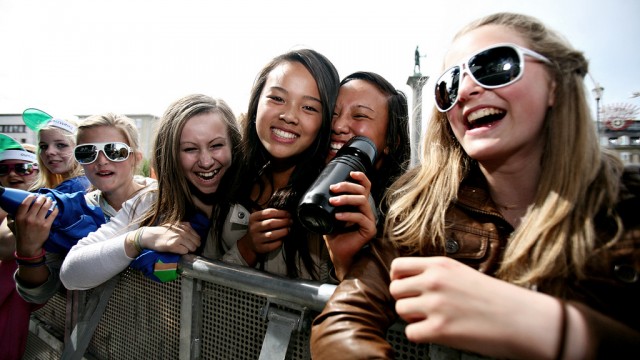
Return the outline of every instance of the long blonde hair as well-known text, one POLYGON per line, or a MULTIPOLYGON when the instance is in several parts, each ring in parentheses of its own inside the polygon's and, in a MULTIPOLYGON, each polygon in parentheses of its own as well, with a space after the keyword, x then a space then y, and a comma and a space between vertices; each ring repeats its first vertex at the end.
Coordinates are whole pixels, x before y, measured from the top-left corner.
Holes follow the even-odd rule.
MULTIPOLYGON (((485 25, 499 25, 512 29, 527 39, 531 49, 544 55, 553 63, 547 68, 557 85, 555 92, 555 105, 547 111, 543 133, 545 146, 541 162, 541 175, 535 199, 522 222, 510 238, 497 277, 519 285, 537 284, 556 277, 565 277, 570 271, 581 277, 588 257, 597 245, 593 219, 602 208, 611 209, 617 197, 622 164, 618 159, 600 149, 595 128, 587 101, 583 80, 588 70, 588 63, 581 52, 575 50, 560 36, 547 28, 535 18, 514 13, 497 13, 478 20, 465 27, 455 38, 485 25)), ((445 114, 434 109, 426 134, 422 151, 423 163, 402 177, 389 192, 390 207, 385 224, 385 236, 410 252, 419 253, 426 248, 443 249, 445 240, 445 214, 456 200, 460 183, 477 164, 464 151, 453 134, 445 114)))
MULTIPOLYGON (((42 161, 40 148, 38 145, 37 157, 39 168, 39 173, 38 178, 35 183, 31 186, 30 190, 36 190, 42 188, 54 188, 64 181, 73 178, 84 175, 84 170, 73 158, 71 169, 65 174, 52 174, 42 161)), ((72 148, 76 146, 76 134, 52 125, 48 125, 38 130, 38 144, 40 140, 40 135, 43 130, 53 130, 59 132, 69 143, 72 148)), ((71 118, 66 118, 63 120, 77 127, 78 122, 71 118)))

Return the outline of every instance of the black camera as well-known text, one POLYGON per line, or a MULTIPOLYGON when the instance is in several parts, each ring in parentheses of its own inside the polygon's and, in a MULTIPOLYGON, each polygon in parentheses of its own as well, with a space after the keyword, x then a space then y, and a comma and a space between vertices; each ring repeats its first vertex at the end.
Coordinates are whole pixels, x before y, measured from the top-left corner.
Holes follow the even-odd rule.
POLYGON ((315 181, 305 193, 298 206, 298 217, 304 227, 313 232, 321 234, 327 234, 335 232, 345 226, 344 222, 335 219, 335 213, 339 211, 345 211, 350 209, 336 208, 329 203, 329 198, 336 195, 329 190, 330 185, 350 180, 350 171, 358 171, 366 173, 372 168, 377 156, 377 151, 375 145, 369 138, 362 136, 355 136, 348 141, 337 153, 335 157, 328 163, 315 181))

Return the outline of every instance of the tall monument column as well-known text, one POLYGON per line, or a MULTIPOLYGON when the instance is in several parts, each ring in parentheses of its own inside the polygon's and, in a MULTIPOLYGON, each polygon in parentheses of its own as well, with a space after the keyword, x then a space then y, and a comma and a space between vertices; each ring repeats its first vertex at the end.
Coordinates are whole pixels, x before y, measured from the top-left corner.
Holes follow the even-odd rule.
POLYGON ((413 102, 411 110, 412 112, 409 133, 410 131, 411 153, 411 167, 419 163, 422 129, 422 89, 426 83, 429 77, 427 76, 423 76, 420 71, 420 58, 425 56, 420 56, 418 47, 416 47, 415 54, 414 74, 408 78, 407 83, 413 90, 413 102))

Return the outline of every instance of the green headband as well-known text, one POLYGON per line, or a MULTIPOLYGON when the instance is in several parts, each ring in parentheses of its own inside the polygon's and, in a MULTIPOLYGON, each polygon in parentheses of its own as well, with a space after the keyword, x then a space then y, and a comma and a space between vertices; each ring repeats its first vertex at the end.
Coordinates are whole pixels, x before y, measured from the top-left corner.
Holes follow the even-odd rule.
POLYGON ((44 127, 49 125, 54 126, 67 131, 71 133, 75 133, 77 129, 76 126, 63 119, 59 118, 55 118, 43 111, 35 108, 29 108, 23 111, 22 116, 23 120, 27 127, 36 132, 37 132, 44 127))
POLYGON ((0 134, 0 161, 9 160, 22 160, 32 162, 37 162, 36 155, 24 149, 21 144, 14 139, 4 134, 0 134))

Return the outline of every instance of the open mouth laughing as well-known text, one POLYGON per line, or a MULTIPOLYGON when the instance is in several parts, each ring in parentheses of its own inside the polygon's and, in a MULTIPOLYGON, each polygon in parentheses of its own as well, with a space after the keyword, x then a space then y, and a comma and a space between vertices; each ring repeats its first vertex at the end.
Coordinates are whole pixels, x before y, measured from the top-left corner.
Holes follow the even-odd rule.
POLYGON ((215 178, 215 177, 220 171, 220 169, 215 169, 215 170, 208 172, 195 172, 196 176, 205 181, 209 181, 215 178))
POLYGON ((506 111, 496 108, 483 108, 472 112, 467 115, 466 120, 466 125, 469 130, 481 127, 490 127, 496 122, 503 119, 506 115, 506 111))

